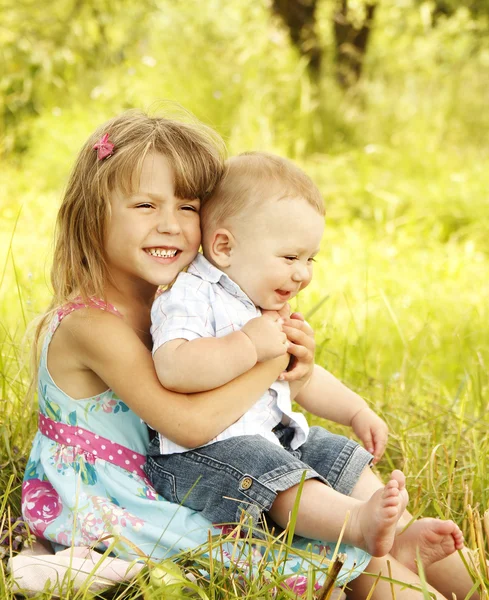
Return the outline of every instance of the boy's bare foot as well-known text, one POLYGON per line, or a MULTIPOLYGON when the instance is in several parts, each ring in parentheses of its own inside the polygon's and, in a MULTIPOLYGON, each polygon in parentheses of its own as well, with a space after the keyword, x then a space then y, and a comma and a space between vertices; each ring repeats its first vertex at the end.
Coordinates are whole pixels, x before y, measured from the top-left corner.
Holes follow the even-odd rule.
POLYGON ((445 521, 432 518, 424 518, 414 522, 403 532, 396 536, 391 552, 396 559, 413 572, 418 573, 416 562, 418 550, 424 569, 432 564, 447 557, 454 552, 464 547, 462 532, 456 524, 450 520, 445 521))
POLYGON ((368 501, 360 504, 351 515, 350 525, 351 539, 358 539, 357 545, 365 549, 373 556, 384 556, 392 549, 398 521, 405 509, 408 497, 405 488, 405 476, 401 471, 395 470, 384 488, 376 491, 368 501))

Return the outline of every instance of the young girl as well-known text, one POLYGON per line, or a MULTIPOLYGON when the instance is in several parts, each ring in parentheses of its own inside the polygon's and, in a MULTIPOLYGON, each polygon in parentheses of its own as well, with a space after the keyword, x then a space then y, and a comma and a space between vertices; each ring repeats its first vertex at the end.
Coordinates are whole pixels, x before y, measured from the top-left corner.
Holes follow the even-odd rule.
MULTIPOLYGON (((146 423, 180 444, 195 446, 203 444, 240 417, 287 366, 286 356, 259 365, 247 374, 219 390, 190 396, 165 391, 158 382, 150 352, 150 310, 158 285, 169 284, 194 257, 200 245, 199 205, 220 179, 223 169, 223 146, 218 136, 204 127, 128 112, 106 123, 89 138, 76 161, 58 216, 57 235, 52 271, 53 301, 38 329, 38 337, 46 331, 40 354, 38 377, 40 420, 24 479, 22 505, 24 518, 35 535, 60 545, 92 546, 102 550, 108 548, 121 559, 148 556, 158 559, 207 543, 209 533, 220 533, 197 512, 168 502, 153 491, 142 468, 149 443, 146 423)), ((361 572, 369 561, 367 553, 345 546, 349 559, 342 578, 346 581, 361 572)), ((298 329, 290 353, 301 353, 312 364, 313 338, 298 329)), ((298 557, 289 558, 285 573, 298 571, 298 557)), ((310 541, 304 540, 297 545, 304 550, 310 541)), ((215 557, 222 558, 219 547, 215 557)))
MULTIPOLYGON (((166 502, 150 488, 142 468, 149 435, 142 420, 178 444, 194 448, 205 443, 239 418, 262 394, 286 367, 286 356, 256 365, 252 370, 219 389, 190 396, 165 391, 158 382, 149 349, 150 310, 158 285, 171 283, 179 271, 193 259, 200 245, 199 204, 219 181, 223 167, 221 142, 205 128, 129 112, 106 123, 94 133, 79 153, 60 211, 52 274, 54 299, 38 330, 38 337, 45 332, 38 365, 39 426, 25 474, 22 505, 24 517, 35 535, 57 544, 108 548, 122 558, 149 556, 159 559, 206 543, 213 526, 195 511, 166 502)), ((313 364, 313 339, 298 322, 292 331, 289 351, 306 364, 313 364)), ((341 581, 354 579, 367 566, 368 555, 351 547, 341 548, 349 556, 341 581)), ((352 583, 351 598, 365 599, 374 579, 362 575, 352 583)), ((393 578, 419 585, 417 576, 390 558, 393 578)), ((370 572, 387 574, 386 562, 373 558, 368 565, 370 572)), ((381 581, 371 598, 388 598, 390 585, 381 581)), ((291 554, 284 572, 295 573, 301 564, 291 554)), ((407 589, 397 592, 398 599, 420 598, 419 592, 407 589)), ((331 551, 322 541, 312 545, 324 555, 331 551)), ((296 544, 305 549, 307 539, 296 544)))

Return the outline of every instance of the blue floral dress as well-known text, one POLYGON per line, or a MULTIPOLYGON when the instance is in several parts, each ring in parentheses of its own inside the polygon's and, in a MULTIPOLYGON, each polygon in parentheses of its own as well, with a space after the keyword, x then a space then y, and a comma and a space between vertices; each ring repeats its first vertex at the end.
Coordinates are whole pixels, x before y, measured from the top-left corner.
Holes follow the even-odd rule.
MULTIPOLYGON (((110 388, 97 396, 79 400, 72 399, 56 385, 47 368, 47 354, 51 339, 62 319, 74 310, 88 306, 80 302, 74 302, 60 309, 51 322, 41 353, 39 371, 39 425, 26 469, 22 492, 22 508, 24 519, 35 535, 60 545, 91 546, 104 552, 108 547, 112 553, 124 559, 147 557, 160 560, 182 551, 194 549, 207 543, 210 535, 221 533, 196 511, 166 501, 153 490, 143 471, 146 450, 149 442, 147 427, 110 388)), ((297 538, 293 546, 301 550, 300 556, 290 552, 283 563, 284 573, 289 573, 296 591, 308 584, 304 571, 304 551, 310 552, 306 564, 327 565, 336 545, 297 538)), ((370 558, 368 554, 350 546, 341 545, 340 551, 348 555, 340 580, 345 582, 358 576, 366 567, 370 558)), ((221 548, 215 547, 216 559, 230 561, 236 552, 231 540, 221 548)), ((89 305, 121 315, 114 307, 93 299, 89 305)), ((255 546, 251 552, 243 553, 253 561, 264 560, 259 550, 255 546)), ((316 586, 320 585, 323 576, 319 572, 316 586)))

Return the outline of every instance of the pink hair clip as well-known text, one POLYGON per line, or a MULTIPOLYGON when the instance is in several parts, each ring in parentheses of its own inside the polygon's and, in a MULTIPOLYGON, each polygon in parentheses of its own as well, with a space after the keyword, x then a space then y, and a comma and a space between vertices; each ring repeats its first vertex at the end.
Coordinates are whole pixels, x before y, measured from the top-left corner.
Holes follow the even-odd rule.
POLYGON ((102 160, 112 155, 114 150, 114 144, 109 141, 109 134, 105 133, 102 137, 92 148, 97 150, 98 160, 102 160))

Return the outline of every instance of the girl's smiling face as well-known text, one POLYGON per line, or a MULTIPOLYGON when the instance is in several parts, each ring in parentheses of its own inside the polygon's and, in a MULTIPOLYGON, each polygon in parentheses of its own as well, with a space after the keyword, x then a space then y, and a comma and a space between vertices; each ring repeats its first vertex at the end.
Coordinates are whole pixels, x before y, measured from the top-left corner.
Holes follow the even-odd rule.
POLYGON ((111 278, 117 287, 139 285, 143 282, 147 283, 153 291, 155 287, 171 283, 182 269, 192 261, 198 252, 201 240, 199 211, 200 207, 200 200, 196 198, 181 199, 175 196, 173 171, 168 161, 163 154, 151 152, 145 158, 142 165, 138 191, 128 196, 118 191, 113 192, 110 199, 110 216, 105 238, 105 251, 111 278))

